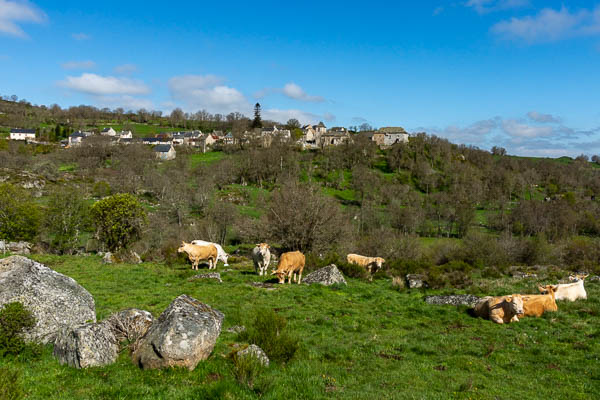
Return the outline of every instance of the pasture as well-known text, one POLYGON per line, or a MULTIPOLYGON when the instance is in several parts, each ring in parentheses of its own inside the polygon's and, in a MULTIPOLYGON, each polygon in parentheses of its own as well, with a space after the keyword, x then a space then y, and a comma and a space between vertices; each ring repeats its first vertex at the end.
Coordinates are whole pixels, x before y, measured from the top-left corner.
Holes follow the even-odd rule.
MULTIPOLYGON (((180 294, 187 294, 223 312, 225 316, 222 332, 212 355, 192 372, 182 369, 143 371, 131 363, 127 350, 123 351, 117 363, 107 367, 78 370, 58 364, 48 346, 38 359, 0 359, 0 365, 20 370, 29 399, 284 399, 436 399, 459 398, 470 399, 597 398, 600 388, 600 283, 586 282, 588 300, 571 303, 559 302, 559 311, 508 325, 499 325, 469 316, 465 307, 427 305, 422 298, 427 294, 451 293, 455 291, 411 290, 393 288, 390 279, 376 279, 372 282, 348 278, 348 287, 277 285, 274 291, 250 286, 249 282, 274 281, 271 276, 255 276, 251 261, 232 262, 229 271, 219 262, 222 284, 212 280, 189 280, 194 274, 207 272, 206 267, 194 272, 188 264, 103 265, 99 257, 59 256, 40 255, 33 258, 58 271, 74 278, 95 297, 98 321, 114 312, 132 307, 148 310, 156 317, 180 294), (287 318, 291 333, 300 339, 300 349, 288 364, 273 363, 259 376, 252 390, 235 379, 231 360, 226 358, 237 335, 226 330, 235 325, 247 325, 252 315, 268 308, 287 318)), ((516 292, 535 293, 537 283, 554 283, 547 280, 521 280, 506 277, 495 281, 478 279, 466 293, 498 295, 516 292)))

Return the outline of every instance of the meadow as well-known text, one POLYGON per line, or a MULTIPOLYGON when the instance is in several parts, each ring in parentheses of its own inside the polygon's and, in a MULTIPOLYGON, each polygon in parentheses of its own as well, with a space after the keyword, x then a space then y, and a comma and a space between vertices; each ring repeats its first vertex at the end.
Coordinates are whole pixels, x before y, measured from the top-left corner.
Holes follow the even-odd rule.
POLYGON ((425 303, 424 296, 430 294, 466 293, 498 295, 516 292, 534 293, 537 284, 555 281, 543 276, 538 280, 505 277, 495 280, 476 278, 468 290, 411 290, 394 288, 388 276, 370 281, 348 278, 348 286, 323 287, 319 285, 276 285, 274 290, 253 287, 248 283, 275 280, 255 275, 251 262, 239 256, 228 268, 218 265, 224 283, 208 280, 189 280, 196 272, 180 261, 170 265, 156 263, 103 265, 98 256, 71 256, 33 255, 35 259, 58 271, 74 278, 94 296, 98 321, 114 312, 131 307, 149 310, 156 318, 176 296, 187 294, 223 312, 225 316, 222 331, 212 355, 192 372, 182 369, 144 371, 133 365, 125 347, 116 363, 111 366, 81 370, 59 365, 48 345, 39 357, 0 358, 0 365, 22 371, 22 383, 31 399, 283 399, 315 399, 328 398, 351 399, 518 399, 549 398, 596 399, 600 389, 600 283, 586 282, 588 300, 571 303, 559 302, 559 311, 508 325, 499 325, 470 316, 466 306, 435 306, 425 303), (287 319, 290 332, 299 339, 300 348, 288 363, 274 362, 259 375, 252 388, 236 380, 232 361, 227 356, 238 337, 226 330, 235 325, 248 325, 253 316, 270 309, 287 319))

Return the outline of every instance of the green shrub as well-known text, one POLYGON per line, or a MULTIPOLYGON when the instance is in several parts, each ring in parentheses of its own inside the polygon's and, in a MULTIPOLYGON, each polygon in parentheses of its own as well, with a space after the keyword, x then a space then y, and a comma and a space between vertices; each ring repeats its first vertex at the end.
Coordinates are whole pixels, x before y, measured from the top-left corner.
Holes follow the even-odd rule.
POLYGON ((0 356, 11 355, 18 355, 26 348, 26 344, 21 335, 25 330, 35 326, 35 319, 29 310, 27 310, 20 302, 14 302, 5 305, 0 312, 0 356))
POLYGON ((259 346, 267 355, 270 359, 281 362, 286 362, 292 359, 299 347, 299 340, 288 332, 286 328, 287 322, 284 316, 277 315, 273 310, 258 311, 253 320, 245 331, 239 334, 238 339, 259 346))
POLYGON ((446 287, 459 288, 465 288, 473 284, 470 274, 472 267, 463 261, 452 261, 440 266, 435 266, 430 269, 427 274, 427 281, 431 288, 442 288, 446 287))
POLYGON ((2 183, 0 186, 0 239, 15 240, 32 240, 37 234, 41 218, 39 208, 31 199, 30 194, 25 190, 8 183, 2 183))
POLYGON ((234 375, 239 383, 247 386, 251 389, 253 389, 256 379, 263 371, 265 367, 259 359, 251 355, 240 357, 237 351, 235 351, 232 356, 233 362, 233 369, 234 375))
POLYGON ((25 398, 25 392, 22 386, 20 379, 20 373, 17 371, 12 371, 11 369, 4 367, 0 367, 0 399, 5 400, 19 400, 25 398))

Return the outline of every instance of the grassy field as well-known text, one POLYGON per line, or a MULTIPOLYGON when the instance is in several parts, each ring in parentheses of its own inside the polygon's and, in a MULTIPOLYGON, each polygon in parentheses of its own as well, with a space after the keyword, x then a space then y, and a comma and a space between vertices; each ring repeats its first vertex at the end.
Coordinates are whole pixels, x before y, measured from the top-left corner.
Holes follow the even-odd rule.
MULTIPOLYGON (((252 287, 247 283, 266 279, 254 275, 249 262, 233 263, 231 271, 219 266, 224 283, 187 279, 195 273, 183 263, 171 268, 160 264, 122 265, 102 265, 99 257, 32 256, 50 267, 75 279, 95 297, 98 320, 127 307, 145 308, 157 317, 176 296, 186 293, 225 313, 223 329, 212 355, 192 372, 182 369, 143 371, 132 364, 125 349, 115 365, 79 370, 59 365, 47 347, 38 360, 0 359, 0 364, 21 371, 29 399, 222 399, 312 399, 329 398, 352 399, 519 399, 548 398, 595 399, 600 389, 600 284, 587 284, 589 300, 572 303, 560 303, 558 312, 503 326, 469 316, 466 307, 430 306, 423 301, 424 291, 395 290, 388 279, 377 279, 371 283, 349 278, 347 287, 279 286, 273 291, 252 287), (300 349, 288 364, 272 363, 259 378, 252 389, 235 381, 232 362, 226 357, 237 335, 225 331, 230 326, 248 323, 251 316, 265 309, 272 309, 287 318, 290 331, 300 339, 300 349)), ((514 292, 533 292, 537 282, 506 278, 500 281, 477 281, 470 291, 476 294, 504 294, 514 292)))

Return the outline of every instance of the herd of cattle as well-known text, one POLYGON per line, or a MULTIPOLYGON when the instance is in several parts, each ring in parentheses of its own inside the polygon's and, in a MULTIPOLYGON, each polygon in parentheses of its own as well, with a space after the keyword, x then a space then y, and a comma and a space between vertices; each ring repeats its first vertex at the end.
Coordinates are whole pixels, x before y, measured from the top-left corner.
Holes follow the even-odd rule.
MULTIPOLYGON (((520 321, 519 317, 531 316, 540 317, 545 311, 558 311, 556 300, 574 301, 578 299, 588 299, 584 286, 584 281, 587 276, 578 274, 568 277, 574 283, 541 286, 537 287, 541 294, 516 294, 496 297, 488 296, 479 300, 474 307, 474 312, 478 316, 500 324, 520 321)), ((226 267, 228 263, 228 256, 221 246, 214 243, 199 240, 195 240, 190 243, 183 242, 178 251, 180 253, 185 252, 192 263, 192 269, 198 269, 199 261, 207 261, 210 269, 216 269, 217 260, 221 260, 226 267)), ((302 275, 305 265, 305 255, 298 251, 282 253, 276 268, 270 274, 276 275, 280 283, 291 282, 293 277, 294 282, 301 283, 302 275)), ((252 252, 252 257, 256 273, 260 276, 267 275, 267 270, 271 261, 270 246, 266 243, 260 243, 255 246, 252 252)), ((356 254, 347 254, 347 263, 361 266, 368 272, 371 279, 374 273, 381 269, 385 260, 380 257, 367 257, 356 254)))
MULTIPOLYGON (((226 267, 228 264, 228 255, 219 244, 199 240, 195 240, 189 243, 183 241, 177 252, 181 253, 185 252, 192 263, 192 269, 197 270, 200 262, 204 261, 208 262, 209 269, 216 269, 217 260, 221 260, 226 267)), ((276 275, 280 283, 285 283, 286 277, 289 284, 293 280, 299 284, 301 283, 302 274, 305 266, 305 255, 298 251, 282 253, 276 268, 272 271, 271 275, 276 275)), ((266 243, 260 243, 255 246, 252 252, 252 257, 255 269, 259 276, 267 275, 267 270, 271 261, 271 257, 270 246, 266 243)), ((370 277, 386 262, 382 257, 367 257, 355 254, 348 254, 347 259, 348 263, 356 264, 364 268, 368 272, 370 277)))

